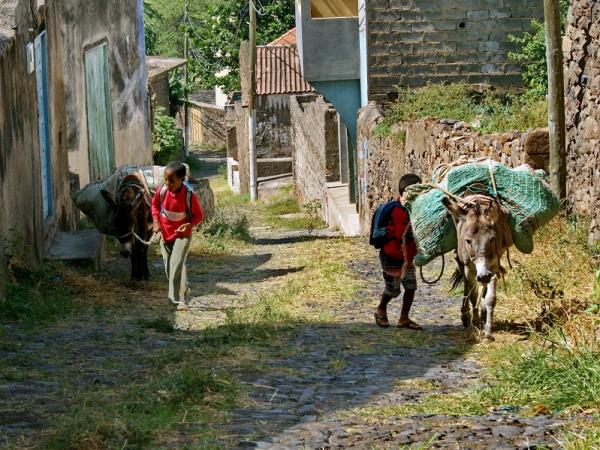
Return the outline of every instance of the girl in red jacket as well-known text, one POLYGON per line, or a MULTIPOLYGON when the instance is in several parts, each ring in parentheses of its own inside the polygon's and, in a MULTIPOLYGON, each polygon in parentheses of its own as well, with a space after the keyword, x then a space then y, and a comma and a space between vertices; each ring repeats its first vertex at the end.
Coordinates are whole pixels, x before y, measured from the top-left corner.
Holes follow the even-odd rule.
POLYGON ((186 261, 190 246, 193 228, 203 221, 203 212, 199 200, 195 194, 184 182, 187 170, 185 165, 179 162, 171 162, 166 167, 164 173, 164 186, 156 190, 152 203, 153 229, 155 233, 161 232, 162 238, 160 245, 169 285, 168 292, 168 301, 182 309, 188 309, 189 303, 189 289, 187 281, 186 261))

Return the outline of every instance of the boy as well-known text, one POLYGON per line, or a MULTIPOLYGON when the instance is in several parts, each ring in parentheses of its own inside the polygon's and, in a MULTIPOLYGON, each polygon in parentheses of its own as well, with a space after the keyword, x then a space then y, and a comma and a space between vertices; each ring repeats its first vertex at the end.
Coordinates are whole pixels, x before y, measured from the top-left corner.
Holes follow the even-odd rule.
POLYGON ((187 283, 186 262, 192 236, 193 228, 203 221, 203 212, 197 196, 192 192, 190 204, 190 209, 186 198, 188 189, 184 182, 186 175, 186 166, 179 162, 171 162, 165 167, 164 176, 166 190, 162 187, 157 189, 152 202, 153 229, 155 233, 161 232, 162 238, 160 245, 169 285, 168 292, 168 300, 180 309, 188 309, 188 302, 189 288, 187 283))
MULTIPOLYGON (((412 262, 417 252, 415 242, 410 231, 410 219, 408 211, 404 208, 395 207, 391 214, 390 222, 387 228, 387 235, 388 241, 380 251, 380 258, 385 284, 385 288, 378 306, 374 315, 376 324, 381 327, 390 327, 387 315, 387 304, 401 293, 401 286, 405 287, 400 318, 397 327, 421 331, 422 327, 408 317, 414 298, 417 286, 416 273, 415 268, 412 262)), ((399 180, 399 196, 397 200, 401 202, 406 188, 411 185, 421 183, 420 177, 415 174, 406 174, 399 180)))

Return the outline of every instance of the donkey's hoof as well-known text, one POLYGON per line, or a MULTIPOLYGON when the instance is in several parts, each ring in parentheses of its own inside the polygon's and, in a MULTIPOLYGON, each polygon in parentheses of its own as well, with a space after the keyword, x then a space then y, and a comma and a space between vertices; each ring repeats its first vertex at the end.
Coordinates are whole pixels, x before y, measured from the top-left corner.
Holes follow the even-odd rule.
POLYGON ((461 317, 462 323, 465 328, 470 328, 472 324, 472 320, 471 315, 467 314, 463 314, 461 317))

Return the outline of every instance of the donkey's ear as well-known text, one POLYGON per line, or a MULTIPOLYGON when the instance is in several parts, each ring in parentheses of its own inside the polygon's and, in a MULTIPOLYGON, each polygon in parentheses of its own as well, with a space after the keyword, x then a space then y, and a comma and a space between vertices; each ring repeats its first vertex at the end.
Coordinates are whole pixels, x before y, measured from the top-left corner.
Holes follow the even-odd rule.
POLYGON ((117 206, 113 196, 109 191, 105 190, 102 190, 100 191, 103 197, 112 208, 116 210, 117 206))
POLYGON ((451 213, 454 217, 459 218, 464 216, 467 214, 467 210, 464 208, 457 202, 453 200, 448 197, 443 197, 442 202, 444 205, 451 213))

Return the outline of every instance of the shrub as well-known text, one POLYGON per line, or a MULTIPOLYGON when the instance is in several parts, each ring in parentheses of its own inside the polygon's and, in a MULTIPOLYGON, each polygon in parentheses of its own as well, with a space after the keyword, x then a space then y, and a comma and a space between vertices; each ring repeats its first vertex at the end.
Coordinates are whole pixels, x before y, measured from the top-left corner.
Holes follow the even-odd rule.
POLYGON ((178 160, 180 156, 182 145, 180 132, 176 125, 174 118, 165 114, 165 109, 162 107, 158 107, 155 112, 153 136, 153 159, 155 164, 160 165, 165 165, 174 160, 178 160))

